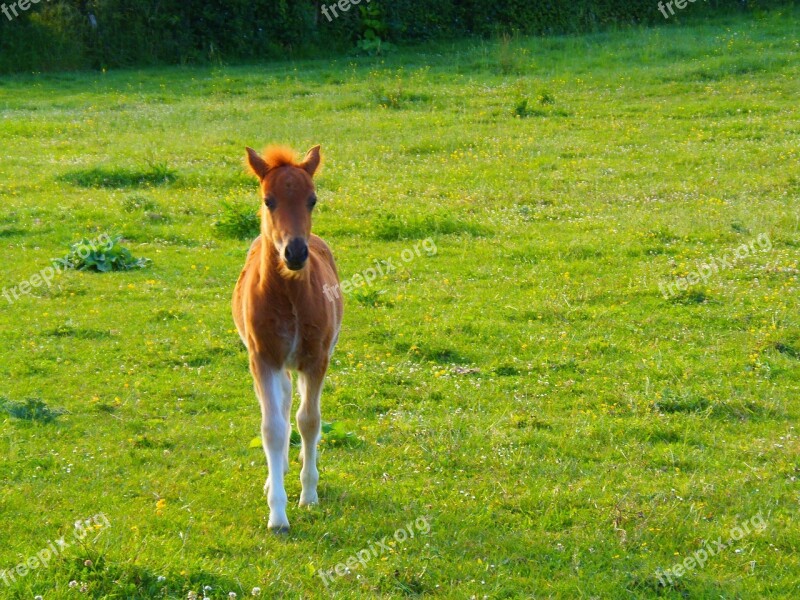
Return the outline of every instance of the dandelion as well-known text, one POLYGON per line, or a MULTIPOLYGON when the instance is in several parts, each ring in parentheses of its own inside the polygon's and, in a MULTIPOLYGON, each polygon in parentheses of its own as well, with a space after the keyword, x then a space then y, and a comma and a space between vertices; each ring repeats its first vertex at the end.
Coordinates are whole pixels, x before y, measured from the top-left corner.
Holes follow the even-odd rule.
POLYGON ((162 498, 157 501, 156 508, 156 515, 161 516, 166 507, 167 503, 167 501, 166 500, 162 498))

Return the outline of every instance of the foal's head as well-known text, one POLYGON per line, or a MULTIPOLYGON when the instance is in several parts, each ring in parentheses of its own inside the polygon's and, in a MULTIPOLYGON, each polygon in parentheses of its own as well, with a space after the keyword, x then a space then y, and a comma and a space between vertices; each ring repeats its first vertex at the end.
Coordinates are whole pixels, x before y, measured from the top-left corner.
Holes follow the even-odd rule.
POLYGON ((308 242, 311 232, 311 213, 317 201, 314 184, 312 178, 321 161, 320 146, 314 146, 306 155, 302 162, 296 162, 292 151, 285 148, 269 148, 263 158, 252 149, 247 147, 247 158, 250 169, 260 180, 262 203, 262 238, 265 243, 272 243, 285 266, 291 271, 301 271, 308 260, 308 242))

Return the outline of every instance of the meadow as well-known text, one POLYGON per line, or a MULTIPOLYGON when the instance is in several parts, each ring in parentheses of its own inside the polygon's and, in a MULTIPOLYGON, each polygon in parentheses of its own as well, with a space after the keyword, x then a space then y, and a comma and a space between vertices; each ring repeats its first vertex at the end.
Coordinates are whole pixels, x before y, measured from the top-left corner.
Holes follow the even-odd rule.
POLYGON ((0 288, 18 293, 0 302, 0 598, 203 598, 252 597, 319 598, 796 598, 800 590, 800 433, 795 425, 800 414, 800 168, 800 11, 787 10, 685 25, 560 37, 508 37, 399 49, 390 55, 248 65, 9 76, 0 79, 0 288), (344 281, 387 259, 398 267, 346 294, 344 327, 322 398, 325 431, 320 456, 320 506, 300 510, 298 449, 293 446, 287 483, 292 529, 286 536, 268 532, 264 456, 258 442, 260 416, 243 348, 233 328, 229 300, 251 240, 259 200, 256 181, 244 171, 244 148, 283 142, 301 153, 319 142, 324 155, 313 229, 331 245, 344 281), (30 281, 79 241, 114 235, 145 268, 104 272, 61 270, 48 283, 30 281), (47 565, 28 560, 51 547, 47 565))

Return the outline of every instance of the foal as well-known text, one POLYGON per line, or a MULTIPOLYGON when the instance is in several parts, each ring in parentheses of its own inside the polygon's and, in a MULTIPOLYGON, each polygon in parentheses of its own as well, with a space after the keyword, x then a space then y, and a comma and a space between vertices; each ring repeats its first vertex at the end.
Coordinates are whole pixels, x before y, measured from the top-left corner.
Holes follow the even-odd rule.
POLYGON ((316 465, 321 423, 320 398, 327 367, 339 334, 343 312, 342 298, 327 299, 322 290, 339 282, 333 255, 323 240, 311 233, 311 213, 317 201, 312 178, 321 161, 319 146, 314 146, 301 162, 296 162, 292 151, 282 148, 270 148, 262 159, 251 147, 246 149, 250 171, 261 180, 261 235, 253 242, 233 295, 232 309, 237 330, 249 353, 250 368, 262 414, 262 443, 267 459, 269 476, 265 486, 270 511, 268 528, 284 532, 289 526, 286 511, 287 496, 284 487, 284 476, 289 467, 288 457, 291 429, 292 378, 289 369, 296 370, 301 401, 296 417, 302 441, 301 507, 317 503, 318 470, 316 465))

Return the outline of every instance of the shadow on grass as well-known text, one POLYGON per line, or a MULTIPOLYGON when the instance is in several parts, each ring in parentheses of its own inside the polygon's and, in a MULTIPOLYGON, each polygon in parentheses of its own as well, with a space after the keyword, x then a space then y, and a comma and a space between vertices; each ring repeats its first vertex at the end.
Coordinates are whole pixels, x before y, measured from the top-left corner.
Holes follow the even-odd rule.
POLYGON ((87 188, 112 188, 110 189, 148 187, 170 184, 177 180, 177 174, 165 164, 159 164, 139 169, 94 167, 89 169, 75 170, 60 176, 58 180, 77 186, 87 188))
POLYGON ((781 354, 791 358, 800 360, 800 348, 792 344, 781 342, 776 342, 774 345, 774 349, 781 354))
POLYGON ((484 226, 447 217, 426 216, 422 217, 409 217, 394 215, 387 215, 375 225, 374 238, 383 241, 417 240, 440 235, 465 234, 475 237, 486 237, 491 235, 491 231, 484 226))
POLYGON ((25 235, 29 232, 27 230, 16 227, 10 226, 12 227, 0 227, 0 238, 19 236, 25 235))

